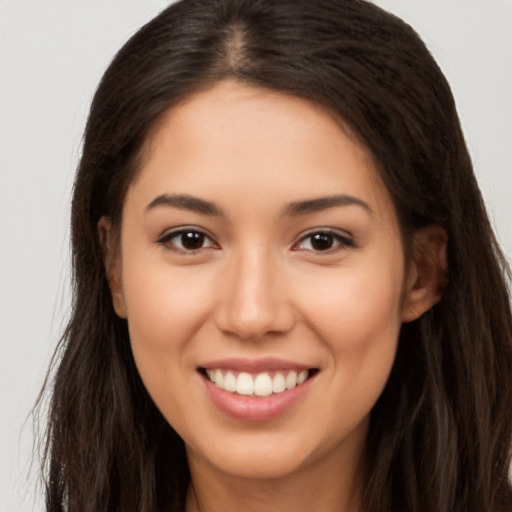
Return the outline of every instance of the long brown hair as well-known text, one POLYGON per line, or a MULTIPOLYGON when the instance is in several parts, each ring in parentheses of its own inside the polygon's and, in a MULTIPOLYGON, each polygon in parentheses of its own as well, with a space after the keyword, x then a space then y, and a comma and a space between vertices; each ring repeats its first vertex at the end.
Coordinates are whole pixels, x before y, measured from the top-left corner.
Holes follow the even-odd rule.
POLYGON ((406 245, 416 230, 431 224, 442 226, 448 234, 448 277, 442 300, 421 318, 402 327, 396 360, 387 386, 373 410, 362 481, 364 512, 479 512, 512 508, 512 492, 508 475, 512 437, 512 318, 507 287, 508 269, 494 237, 472 169, 449 86, 427 49, 413 30, 401 20, 362 0, 182 0, 165 10, 130 39, 108 67, 93 100, 74 188, 71 224, 73 259, 73 314, 58 348, 54 375, 48 382, 52 390, 45 459, 47 512, 182 511, 189 477, 183 443, 157 410, 143 386, 132 358, 126 322, 115 316, 97 234, 97 221, 106 214, 118 225, 125 192, 143 160, 145 144, 161 115, 184 97, 227 77, 311 100, 339 114, 372 153, 395 204, 406 245))

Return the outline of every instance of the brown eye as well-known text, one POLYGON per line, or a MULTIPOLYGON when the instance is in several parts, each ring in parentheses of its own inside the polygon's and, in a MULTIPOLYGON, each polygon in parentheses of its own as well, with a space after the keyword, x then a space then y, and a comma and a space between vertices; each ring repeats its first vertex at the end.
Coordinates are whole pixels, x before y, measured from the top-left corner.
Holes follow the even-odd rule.
POLYGON ((336 232, 330 231, 317 231, 309 234, 301 239, 295 248, 295 250, 304 250, 316 252, 323 252, 334 251, 355 246, 354 241, 346 235, 344 236, 336 232))
POLYGON ((318 233, 310 237, 310 243, 313 250, 320 251, 324 251, 332 248, 335 242, 333 235, 329 233, 318 233))
POLYGON ((193 229, 180 229, 182 230, 172 232, 167 234, 158 240, 159 244, 163 245, 167 248, 177 252, 186 253, 193 253, 208 248, 215 248, 217 247, 210 237, 201 231, 193 229))
POLYGON ((181 247, 187 250, 197 250, 203 247, 205 239, 206 238, 204 234, 199 232, 189 231, 191 232, 183 232, 179 237, 181 247))

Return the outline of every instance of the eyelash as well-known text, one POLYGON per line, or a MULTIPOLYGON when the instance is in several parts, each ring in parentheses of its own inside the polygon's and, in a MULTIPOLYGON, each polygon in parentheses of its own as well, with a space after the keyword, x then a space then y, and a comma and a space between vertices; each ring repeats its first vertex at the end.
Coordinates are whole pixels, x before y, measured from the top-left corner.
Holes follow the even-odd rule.
POLYGON ((205 249, 212 248, 219 248, 219 247, 210 236, 201 230, 194 228, 181 228, 181 229, 167 233, 158 239, 157 243, 164 246, 169 249, 180 254, 189 255, 194 255, 205 249), (184 234, 190 234, 202 236, 204 241, 209 241, 209 245, 205 247, 200 247, 196 249, 188 249, 183 246, 183 240, 180 241, 182 247, 177 246, 176 243, 171 242, 174 240, 179 240, 184 234))
POLYGON ((305 235, 293 246, 292 250, 298 251, 301 250, 311 251, 318 255, 326 254, 330 254, 347 249, 348 248, 357 247, 353 238, 347 234, 340 234, 339 232, 329 229, 316 229, 311 231, 305 235), (320 235, 326 235, 331 238, 336 245, 334 247, 330 247, 324 250, 316 250, 312 248, 305 249, 297 247, 309 239, 311 246, 312 237, 320 235))
MULTIPOLYGON (((343 235, 336 231, 329 229, 317 229, 301 237, 299 241, 292 246, 292 250, 297 251, 310 251, 316 254, 331 254, 352 247, 357 247, 352 237, 348 235, 343 235), (331 237, 335 246, 326 248, 325 250, 318 249, 314 249, 311 243, 313 237, 321 235, 331 237), (311 248, 302 248, 299 246, 309 239, 311 248)), ((177 253, 187 255, 194 255, 205 249, 213 248, 218 249, 218 245, 210 236, 200 229, 192 228, 182 228, 178 230, 170 232, 159 238, 156 242, 177 253), (208 245, 200 247, 196 249, 188 249, 183 246, 183 239, 180 238, 187 234, 195 236, 199 235, 203 243, 208 240, 208 245), (180 240, 181 247, 176 244, 173 240, 180 240)))

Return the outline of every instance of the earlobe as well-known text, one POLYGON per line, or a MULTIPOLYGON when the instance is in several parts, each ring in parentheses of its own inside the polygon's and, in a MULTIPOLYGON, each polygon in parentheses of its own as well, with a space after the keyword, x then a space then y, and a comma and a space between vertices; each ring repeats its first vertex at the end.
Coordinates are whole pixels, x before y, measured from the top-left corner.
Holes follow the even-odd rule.
POLYGON ((98 222, 97 226, 99 241, 102 249, 104 266, 112 297, 113 305, 116 314, 121 318, 126 318, 126 309, 122 287, 121 265, 118 242, 114 239, 115 236, 111 220, 108 216, 102 216, 98 222))
POLYGON ((446 231, 441 226, 427 226, 417 232, 414 236, 412 255, 412 259, 408 273, 402 315, 402 322, 410 322, 417 319, 436 304, 440 300, 447 281, 447 267, 446 250, 448 238, 446 231))

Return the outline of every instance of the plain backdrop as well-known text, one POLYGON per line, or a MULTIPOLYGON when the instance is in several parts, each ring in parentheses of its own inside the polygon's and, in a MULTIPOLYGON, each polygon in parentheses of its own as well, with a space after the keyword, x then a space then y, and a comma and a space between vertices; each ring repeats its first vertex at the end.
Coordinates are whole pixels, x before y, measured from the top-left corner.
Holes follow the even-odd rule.
MULTIPOLYGON (((69 312, 69 204, 74 171, 80 154, 81 139, 90 100, 101 74, 116 51, 133 32, 171 2, 152 0, 0 0, 0 512, 43 511, 43 505, 36 489, 37 459, 30 470, 34 436, 30 412, 42 384, 47 366, 69 312)), ((377 4, 397 14, 413 25, 424 39, 451 83, 478 178, 499 238, 508 257, 512 256, 512 56, 512 0, 374 0, 377 4)))

